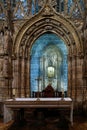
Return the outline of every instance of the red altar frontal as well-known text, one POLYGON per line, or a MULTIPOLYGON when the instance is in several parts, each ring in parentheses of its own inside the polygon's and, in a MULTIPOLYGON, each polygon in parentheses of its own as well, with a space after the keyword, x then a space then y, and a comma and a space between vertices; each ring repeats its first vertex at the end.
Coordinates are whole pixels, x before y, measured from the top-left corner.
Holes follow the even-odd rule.
POLYGON ((13 114, 15 110, 17 111, 21 109, 22 108, 61 108, 59 109, 65 108, 69 108, 70 110, 70 121, 72 126, 73 124, 73 103, 72 99, 67 97, 68 98, 62 98, 64 99, 60 98, 18 98, 6 100, 4 103, 4 121, 5 123, 13 119, 13 114))

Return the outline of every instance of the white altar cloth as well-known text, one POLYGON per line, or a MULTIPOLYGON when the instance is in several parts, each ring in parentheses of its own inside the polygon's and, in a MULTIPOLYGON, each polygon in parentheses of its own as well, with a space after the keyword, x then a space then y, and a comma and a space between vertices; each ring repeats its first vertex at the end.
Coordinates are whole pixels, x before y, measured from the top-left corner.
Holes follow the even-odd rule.
MULTIPOLYGON (((41 102, 42 101, 61 101, 62 98, 39 98, 41 102)), ((36 101, 38 99, 36 98, 15 98, 16 101, 36 101)), ((69 98, 63 98, 63 100, 68 101, 72 101, 72 99, 68 97, 69 98)), ((10 99, 8 101, 12 100, 14 99, 10 99)))

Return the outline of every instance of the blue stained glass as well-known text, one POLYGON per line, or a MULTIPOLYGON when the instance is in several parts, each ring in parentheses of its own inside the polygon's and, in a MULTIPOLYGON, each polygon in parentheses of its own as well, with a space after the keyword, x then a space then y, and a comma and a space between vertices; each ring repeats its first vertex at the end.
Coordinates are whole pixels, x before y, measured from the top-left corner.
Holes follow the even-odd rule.
POLYGON ((71 7, 73 3, 73 1, 72 0, 68 0, 68 12, 69 12, 71 7))
POLYGON ((1 19, 5 18, 5 14, 3 13, 1 14, 0 15, 0 19, 1 19))
POLYGON ((32 14, 34 14, 35 13, 34 2, 33 0, 32 2, 32 14))
POLYGON ((80 4, 83 11, 84 11, 85 6, 83 0, 80 0, 80 4))
POLYGON ((38 12, 39 9, 38 4, 38 0, 36 0, 36 6, 35 4, 35 0, 32 0, 32 13, 33 15, 38 12))
MULTIPOLYGON (((42 57, 44 53, 44 49, 45 50, 51 46, 52 46, 52 51, 53 49, 55 53, 55 48, 58 48, 59 52, 60 53, 61 53, 63 60, 62 58, 62 63, 60 67, 59 68, 61 71, 61 77, 58 77, 58 80, 64 84, 64 88, 67 92, 67 81, 68 83, 67 75, 68 71, 67 73, 68 69, 67 60, 67 48, 63 41, 55 34, 51 33, 52 34, 46 33, 44 34, 37 39, 33 45, 31 51, 31 69, 30 67, 31 73, 30 71, 31 79, 30 77, 31 81, 30 80, 31 84, 31 91, 35 91, 39 90, 37 88, 38 84, 36 80, 35 80, 40 74, 40 76, 45 74, 44 73, 42 70, 39 69, 41 68, 40 63, 40 57, 42 57)), ((57 61, 60 62, 60 60, 57 61)))
MULTIPOLYGON (((74 3, 73 0, 68 0, 68 12, 69 12, 71 7, 74 3)), ((83 11, 84 9, 84 5, 85 7, 84 2, 83 0, 79 0, 80 5, 82 9, 83 11)))
MULTIPOLYGON (((15 16, 16 18, 21 19, 24 17, 24 13, 21 13, 21 9, 19 8, 16 13, 15 16)), ((25 0, 20 0, 22 3, 23 8, 24 6, 24 11, 27 12, 27 7, 26 9, 27 5, 27 1, 25 0)), ((18 2, 18 1, 19 0, 15 1, 18 2)))
MULTIPOLYGON (((36 0, 32 0, 32 6, 31 11, 32 15, 33 15, 39 11, 38 2, 38 0, 34 1, 36 0), (35 4, 35 2, 36 2, 36 3, 35 4)), ((24 8, 24 12, 27 14, 28 7, 27 4, 27 0, 19 0, 21 1, 24 8)), ((22 14, 20 8, 19 8, 16 14, 15 13, 16 18, 21 19, 24 17, 24 14, 22 14)), ((18 0, 15 1, 18 2, 18 0)), ((16 3, 12 4, 15 5, 15 4, 16 3)), ((14 5, 14 7, 15 7, 15 6, 14 5)))
POLYGON ((36 0, 36 5, 35 10, 36 14, 39 10, 38 4, 38 0, 36 0))

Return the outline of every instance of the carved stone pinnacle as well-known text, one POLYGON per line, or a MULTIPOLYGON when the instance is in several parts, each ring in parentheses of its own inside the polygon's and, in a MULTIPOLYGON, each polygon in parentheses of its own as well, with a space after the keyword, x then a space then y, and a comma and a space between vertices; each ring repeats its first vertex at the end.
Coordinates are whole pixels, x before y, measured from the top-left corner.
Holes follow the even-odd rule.
POLYGON ((50 4, 51 2, 51 0, 45 0, 46 5, 47 4, 50 4))

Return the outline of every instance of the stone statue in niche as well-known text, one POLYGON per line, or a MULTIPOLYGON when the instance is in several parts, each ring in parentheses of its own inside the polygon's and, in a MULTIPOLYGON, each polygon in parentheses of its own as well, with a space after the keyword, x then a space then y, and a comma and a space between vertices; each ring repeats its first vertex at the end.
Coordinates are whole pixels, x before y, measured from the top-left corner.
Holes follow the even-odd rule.
POLYGON ((4 52, 5 54, 8 53, 9 49, 8 51, 9 46, 10 34, 11 33, 7 30, 5 31, 4 40, 4 52))

